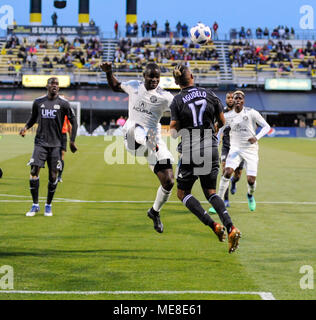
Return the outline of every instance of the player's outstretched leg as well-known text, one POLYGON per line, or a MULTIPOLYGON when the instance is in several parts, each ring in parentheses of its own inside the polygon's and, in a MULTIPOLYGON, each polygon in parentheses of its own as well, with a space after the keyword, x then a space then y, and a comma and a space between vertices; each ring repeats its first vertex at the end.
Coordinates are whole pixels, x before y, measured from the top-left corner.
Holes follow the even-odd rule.
POLYGON ((169 165, 156 164, 154 171, 159 179, 161 184, 157 191, 156 198, 152 207, 147 212, 148 217, 152 219, 154 223, 154 229, 159 233, 163 233, 163 224, 160 219, 160 211, 164 204, 167 202, 171 195, 174 182, 172 167, 169 160, 169 165))
POLYGON ((40 210, 39 201, 38 202, 39 196, 39 171, 40 171, 39 167, 35 166, 32 166, 31 169, 30 186, 30 190, 32 197, 33 203, 31 208, 26 214, 26 216, 31 217, 35 216, 37 212, 41 211, 40 210))
POLYGON ((207 226, 211 228, 218 238, 220 242, 224 242, 226 237, 224 225, 223 227, 221 224, 215 222, 210 216, 203 208, 198 200, 191 194, 189 190, 185 191, 180 189, 178 189, 178 197, 183 203, 193 214, 197 216, 200 221, 207 226))
MULTIPOLYGON (((227 210, 223 201, 217 194, 213 193, 209 198, 208 200, 212 205, 218 214, 221 220, 221 221, 227 230, 228 235, 229 253, 235 252, 239 244, 239 240, 241 236, 241 232, 234 226, 227 210)), ((207 193, 205 190, 204 192, 207 197, 207 193)))
POLYGON ((256 202, 253 194, 254 194, 256 187, 256 177, 249 176, 247 177, 248 183, 248 191, 247 196, 248 202, 248 206, 250 210, 251 211, 255 211, 256 207, 256 202))

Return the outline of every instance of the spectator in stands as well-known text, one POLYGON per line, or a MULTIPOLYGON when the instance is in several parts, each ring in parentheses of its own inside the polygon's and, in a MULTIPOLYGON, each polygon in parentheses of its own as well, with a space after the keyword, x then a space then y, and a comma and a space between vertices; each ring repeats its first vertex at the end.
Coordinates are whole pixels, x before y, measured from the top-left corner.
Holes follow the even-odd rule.
POLYGON ((128 36, 132 35, 132 26, 128 21, 126 24, 126 36, 128 36))
POLYGON ((123 127, 126 121, 122 115, 121 115, 119 119, 116 121, 116 125, 118 125, 122 127, 123 127))
POLYGON ((31 61, 32 65, 32 69, 35 73, 37 70, 37 55, 33 54, 31 54, 31 61))
POLYGON ((143 38, 145 36, 146 28, 146 24, 144 20, 141 25, 141 32, 143 38))
POLYGON ((266 37, 267 40, 269 37, 269 31, 267 27, 266 26, 263 32, 263 36, 266 37))
POLYGON ((110 129, 116 128, 117 126, 115 120, 116 119, 111 119, 110 124, 109 125, 110 129))
POLYGON ((180 37, 182 28, 181 22, 179 21, 176 26, 177 33, 177 37, 180 37))
POLYGON ((156 37, 157 36, 157 32, 158 24, 156 20, 155 19, 151 26, 152 33, 152 37, 156 37))
POLYGON ((170 35, 170 24, 168 20, 166 20, 165 25, 165 33, 166 37, 169 37, 170 35))
POLYGON ((30 52, 27 53, 26 61, 28 65, 29 69, 31 67, 32 61, 32 56, 30 52))
POLYGON ((295 39, 295 31, 293 27, 291 27, 290 33, 290 37, 291 39, 295 39))
POLYGON ((239 33, 239 38, 241 39, 245 39, 246 38, 246 34, 245 29, 242 25, 240 32, 239 33))
POLYGON ((278 28, 274 28, 271 34, 272 39, 278 39, 279 37, 279 32, 278 28))
POLYGON ((138 25, 136 21, 133 25, 133 35, 137 37, 138 35, 138 25))
POLYGON ((250 28, 248 28, 246 32, 246 37, 247 39, 251 39, 252 37, 252 32, 250 28))
POLYGON ((102 126, 105 132, 109 129, 109 125, 105 120, 102 124, 102 126))
POLYGON ((115 39, 118 39, 118 23, 119 22, 115 21, 114 26, 115 35, 115 39))
POLYGON ((28 51, 31 53, 36 54, 37 53, 37 49, 35 48, 33 44, 32 44, 29 49, 28 51))
POLYGON ((185 22, 182 26, 182 35, 184 38, 188 37, 188 26, 185 22))
POLYGON ((148 20, 145 26, 146 34, 147 38, 148 37, 150 36, 151 26, 150 22, 148 20))
POLYGON ((57 20, 58 16, 57 15, 55 11, 51 17, 52 21, 52 25, 55 26, 59 25, 57 24, 57 20))
POLYGON ((285 37, 285 30, 284 26, 279 26, 278 28, 279 38, 284 39, 285 37))
POLYGON ((257 39, 262 39, 262 30, 259 26, 256 30, 256 35, 257 39))
POLYGON ((215 21, 213 25, 213 34, 214 32, 213 38, 214 40, 218 40, 218 35, 217 31, 219 26, 218 27, 218 23, 215 21))
POLYGON ((91 27, 95 27, 95 22, 92 18, 89 22, 89 26, 91 27))

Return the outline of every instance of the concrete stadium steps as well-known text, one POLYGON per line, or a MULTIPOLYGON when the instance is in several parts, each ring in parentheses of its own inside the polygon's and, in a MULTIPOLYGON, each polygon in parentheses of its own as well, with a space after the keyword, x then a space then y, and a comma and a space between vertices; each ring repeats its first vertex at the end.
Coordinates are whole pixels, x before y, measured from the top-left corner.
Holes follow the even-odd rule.
POLYGON ((233 79, 232 70, 229 57, 229 41, 214 41, 214 44, 219 55, 218 62, 219 60, 220 70, 220 75, 221 83, 225 83, 226 82, 230 83, 233 79))
POLYGON ((103 39, 101 40, 102 48, 102 61, 113 61, 115 50, 118 44, 118 40, 114 39, 103 39))

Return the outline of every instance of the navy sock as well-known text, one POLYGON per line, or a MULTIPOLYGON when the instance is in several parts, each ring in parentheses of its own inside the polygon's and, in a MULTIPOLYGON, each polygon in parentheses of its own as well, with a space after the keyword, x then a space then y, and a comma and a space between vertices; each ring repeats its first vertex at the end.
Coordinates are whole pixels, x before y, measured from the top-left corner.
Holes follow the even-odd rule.
POLYGON ((38 204, 39 192, 39 178, 35 178, 37 179, 30 179, 30 191, 32 196, 33 202, 34 204, 38 204))
POLYGON ((229 233, 233 225, 233 224, 227 210, 223 201, 217 194, 213 194, 208 200, 214 208, 218 214, 221 221, 229 233))
POLYGON ((208 226, 210 226, 214 231, 214 221, 203 208, 200 203, 197 199, 192 196, 194 195, 188 194, 183 200, 183 204, 195 215, 199 218, 201 222, 208 226))
POLYGON ((53 183, 49 181, 48 186, 47 202, 46 203, 50 205, 53 199, 57 186, 57 181, 54 183, 53 183))

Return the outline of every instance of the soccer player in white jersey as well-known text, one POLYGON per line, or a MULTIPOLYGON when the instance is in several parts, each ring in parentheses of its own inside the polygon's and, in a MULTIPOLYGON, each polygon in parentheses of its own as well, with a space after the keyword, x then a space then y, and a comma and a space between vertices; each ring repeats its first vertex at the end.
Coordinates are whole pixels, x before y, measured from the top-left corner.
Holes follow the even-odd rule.
POLYGON ((164 112, 168 110, 173 100, 173 94, 163 90, 158 86, 160 78, 160 70, 157 64, 153 63, 148 63, 143 74, 145 81, 132 80, 125 82, 119 82, 112 73, 112 65, 108 62, 103 62, 100 67, 106 73, 109 86, 116 92, 126 92, 129 96, 128 110, 129 116, 123 128, 125 146, 128 151, 135 155, 144 155, 145 150, 149 151, 148 161, 152 170, 157 176, 161 184, 157 191, 156 198, 152 207, 147 212, 148 217, 152 219, 154 223, 154 228, 158 233, 163 233, 163 225, 160 219, 160 211, 163 205, 170 197, 174 182, 174 178, 172 166, 173 158, 161 136, 161 129, 160 120, 164 112))
POLYGON ((224 173, 220 181, 219 192, 219 196, 223 199, 226 191, 229 185, 230 179, 234 171, 239 165, 242 160, 244 160, 246 165, 247 173, 248 191, 247 196, 248 200, 248 204, 250 211, 254 211, 256 208, 256 203, 253 195, 256 188, 256 179, 259 159, 258 154, 258 140, 269 132, 270 126, 260 114, 259 112, 251 108, 244 107, 244 100, 245 96, 242 91, 236 91, 233 96, 234 100, 234 109, 226 113, 225 112, 226 126, 231 127, 230 136, 230 141, 231 147, 226 162, 224 173), (256 134, 257 124, 261 127, 260 133, 256 134))

